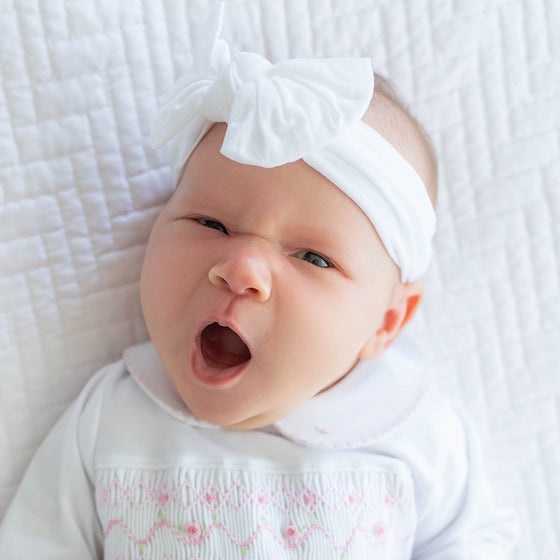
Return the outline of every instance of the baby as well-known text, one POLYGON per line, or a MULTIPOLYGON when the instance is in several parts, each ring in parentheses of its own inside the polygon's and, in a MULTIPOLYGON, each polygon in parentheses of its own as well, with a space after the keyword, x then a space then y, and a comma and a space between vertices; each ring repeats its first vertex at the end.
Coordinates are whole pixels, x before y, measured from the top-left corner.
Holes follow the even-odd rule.
POLYGON ((510 513, 494 507, 481 463, 479 447, 469 420, 432 387, 427 363, 406 335, 399 336, 421 301, 424 289, 420 278, 429 263, 437 182, 435 158, 423 131, 384 85, 375 89, 370 59, 287 60, 274 65, 252 52, 231 58, 226 44, 219 39, 219 17, 195 57, 194 69, 179 82, 156 118, 151 136, 156 147, 169 141, 177 189, 156 220, 150 236, 141 279, 141 300, 151 342, 125 350, 124 359, 94 376, 39 449, 6 516, 0 534, 0 558, 213 559, 492 559, 505 558, 516 533, 510 513))

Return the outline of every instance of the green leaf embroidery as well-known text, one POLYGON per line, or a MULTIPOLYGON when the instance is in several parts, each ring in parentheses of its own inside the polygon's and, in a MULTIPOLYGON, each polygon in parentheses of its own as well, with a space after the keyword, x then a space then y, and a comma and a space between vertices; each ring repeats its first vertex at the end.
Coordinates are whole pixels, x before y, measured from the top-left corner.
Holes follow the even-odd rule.
POLYGON ((318 433, 322 435, 331 435, 333 432, 325 429, 318 426, 315 426, 314 430, 318 433))

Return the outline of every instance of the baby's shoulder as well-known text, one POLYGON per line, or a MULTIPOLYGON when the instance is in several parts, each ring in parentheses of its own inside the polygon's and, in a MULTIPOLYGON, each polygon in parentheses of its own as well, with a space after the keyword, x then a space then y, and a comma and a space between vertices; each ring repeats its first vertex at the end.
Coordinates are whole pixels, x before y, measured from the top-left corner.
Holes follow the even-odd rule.
MULTIPOLYGON (((448 441, 461 442, 466 428, 466 413, 459 404, 455 402, 435 385, 431 385, 426 392, 411 418, 402 427, 402 437, 413 439, 425 448, 428 443, 441 444, 448 441)), ((399 429, 395 435, 399 437, 399 429)))
POLYGON ((74 405, 82 409, 101 406, 108 396, 112 395, 117 388, 127 383, 128 373, 122 358, 103 367, 94 374, 86 383, 75 401, 74 405))
POLYGON ((428 485, 437 483, 438 479, 443 485, 445 479, 463 479, 467 476, 473 456, 477 456, 479 443, 473 422, 461 406, 435 387, 430 387, 413 413, 407 421, 371 446, 371 452, 386 454, 403 460, 409 467, 417 483, 428 485))

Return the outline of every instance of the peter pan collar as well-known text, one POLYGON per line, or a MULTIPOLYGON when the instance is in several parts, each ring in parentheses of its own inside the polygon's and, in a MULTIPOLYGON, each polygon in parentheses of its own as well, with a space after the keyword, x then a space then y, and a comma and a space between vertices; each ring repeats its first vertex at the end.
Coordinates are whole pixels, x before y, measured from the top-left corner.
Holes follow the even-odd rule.
MULTIPOLYGON (((317 395, 286 417, 275 423, 274 427, 285 437, 309 447, 348 449, 369 445, 406 422, 414 412, 431 386, 432 378, 427 360, 410 338, 402 334, 377 361, 360 361, 349 374, 331 388, 317 395)), ((210 428, 215 426, 197 419, 183 402, 170 382, 151 342, 127 348, 124 353, 124 361, 129 372, 138 385, 160 406, 177 419, 191 425, 210 428)))

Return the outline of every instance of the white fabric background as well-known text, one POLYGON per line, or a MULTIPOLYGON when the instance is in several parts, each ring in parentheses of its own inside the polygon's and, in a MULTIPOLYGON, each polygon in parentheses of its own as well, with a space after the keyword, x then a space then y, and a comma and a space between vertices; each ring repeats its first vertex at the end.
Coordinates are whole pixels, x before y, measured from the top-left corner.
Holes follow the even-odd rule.
MULTIPOLYGON (((364 55, 373 57, 378 70, 393 79, 432 135, 441 160, 441 188, 435 258, 426 279, 429 286, 425 305, 411 327, 433 358, 441 385, 469 409, 479 428, 497 498, 519 510, 523 533, 516 559, 548 559, 560 557, 560 414, 560 148, 560 4, 553 0, 237 0, 229 2, 224 35, 238 49, 255 49, 273 60, 296 56, 364 55)), ((188 64, 193 39, 202 31, 197 27, 213 0, 0 0, 0 512, 1 516, 37 444, 84 383, 101 366, 118 358, 123 348, 146 338, 138 300, 138 276, 150 224, 171 190, 164 154, 152 152, 147 141, 149 123, 159 99, 188 64)))

